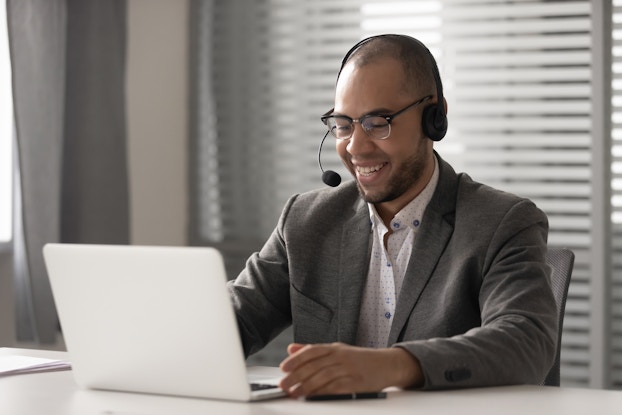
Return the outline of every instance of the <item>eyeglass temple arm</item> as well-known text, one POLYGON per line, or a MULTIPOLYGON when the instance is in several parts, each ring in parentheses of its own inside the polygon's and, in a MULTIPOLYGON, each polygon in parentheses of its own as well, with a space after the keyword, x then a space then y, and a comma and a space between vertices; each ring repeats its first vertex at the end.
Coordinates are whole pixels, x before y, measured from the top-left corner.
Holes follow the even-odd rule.
POLYGON ((326 124, 326 119, 334 112, 334 108, 332 108, 321 116, 320 118, 323 123, 326 124))

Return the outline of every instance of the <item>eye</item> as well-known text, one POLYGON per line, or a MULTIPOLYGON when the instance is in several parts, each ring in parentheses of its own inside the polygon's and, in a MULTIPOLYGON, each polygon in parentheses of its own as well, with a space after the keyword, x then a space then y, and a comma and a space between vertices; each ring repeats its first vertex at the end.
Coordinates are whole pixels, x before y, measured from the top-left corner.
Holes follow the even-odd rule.
POLYGON ((344 126, 339 126, 334 129, 333 132, 335 134, 339 137, 349 136, 351 131, 351 126, 347 125, 342 125, 344 126))
POLYGON ((336 117, 329 119, 328 123, 330 128, 331 133, 338 137, 349 136, 352 129, 352 124, 348 119, 336 117))
POLYGON ((383 117, 377 116, 373 116, 365 119, 363 123, 364 128, 369 131, 369 130, 376 129, 381 129, 385 128, 388 124, 387 120, 383 117))

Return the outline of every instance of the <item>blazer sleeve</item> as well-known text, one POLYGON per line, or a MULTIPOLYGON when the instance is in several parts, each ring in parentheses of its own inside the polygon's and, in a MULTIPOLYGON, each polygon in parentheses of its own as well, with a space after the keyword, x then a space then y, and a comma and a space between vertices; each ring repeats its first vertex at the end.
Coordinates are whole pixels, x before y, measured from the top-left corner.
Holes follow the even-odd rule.
MULTIPOLYGON (((480 273, 477 284, 470 284, 479 309, 481 324, 451 336, 412 340, 404 339, 393 346, 404 348, 417 357, 421 364, 425 378, 424 389, 437 389, 512 384, 540 384, 553 364, 556 351, 557 311, 549 280, 550 271, 545 262, 548 222, 544 213, 527 199, 518 199, 500 218, 488 235, 478 223, 457 212, 455 234, 439 261, 440 267, 435 278, 474 279, 473 274, 480 273), (464 257, 480 258, 477 264, 481 271, 466 267, 464 262, 455 260, 464 257), (465 243, 468 238, 479 241, 470 245, 465 243), (458 225, 460 220, 467 221, 467 225, 458 225)), ((466 298, 468 293, 450 292, 444 294, 458 298, 466 298)))
POLYGON ((291 325, 291 319, 289 271, 288 260, 283 233, 284 223, 292 206, 297 198, 296 194, 290 198, 286 204, 276 227, 260 251, 252 254, 247 261, 245 267, 237 278, 228 282, 228 286, 236 316, 244 351, 246 357, 260 350, 286 328, 291 325))

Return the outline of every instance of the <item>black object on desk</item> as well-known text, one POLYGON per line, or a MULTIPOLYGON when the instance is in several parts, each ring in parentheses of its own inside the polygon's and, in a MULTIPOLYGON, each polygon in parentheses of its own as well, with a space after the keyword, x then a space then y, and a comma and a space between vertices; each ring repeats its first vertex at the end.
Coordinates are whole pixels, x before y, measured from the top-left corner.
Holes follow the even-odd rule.
POLYGON ((364 393, 338 394, 326 395, 322 395, 310 396, 305 398, 306 401, 319 401, 342 400, 348 400, 371 399, 385 399, 387 396, 386 392, 368 392, 364 393))

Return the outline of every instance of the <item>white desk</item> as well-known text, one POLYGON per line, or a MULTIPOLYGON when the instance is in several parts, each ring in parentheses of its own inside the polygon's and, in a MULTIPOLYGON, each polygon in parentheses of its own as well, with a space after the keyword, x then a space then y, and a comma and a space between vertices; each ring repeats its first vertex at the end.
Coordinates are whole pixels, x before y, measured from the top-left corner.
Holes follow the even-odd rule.
MULTIPOLYGON (((622 414, 622 392, 616 391, 528 386, 516 386, 432 392, 406 391, 389 392, 388 399, 372 400, 317 402, 306 402, 293 400, 288 398, 255 403, 242 403, 113 392, 82 390, 77 387, 70 371, 53 372, 0 377, 0 415, 90 415, 165 415, 280 415, 311 414, 332 415, 399 414, 472 415, 500 414, 509 415, 520 414, 567 415, 580 414, 617 415, 622 414)), ((0 355, 15 354, 66 360, 67 353, 19 349, 0 348, 0 355)))

